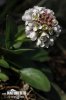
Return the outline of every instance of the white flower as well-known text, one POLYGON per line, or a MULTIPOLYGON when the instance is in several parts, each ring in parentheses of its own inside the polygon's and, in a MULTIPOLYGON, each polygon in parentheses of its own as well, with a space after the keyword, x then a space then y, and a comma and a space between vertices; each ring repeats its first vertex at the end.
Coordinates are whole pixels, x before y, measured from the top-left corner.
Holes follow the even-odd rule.
POLYGON ((55 39, 51 38, 49 44, 49 45, 53 46, 54 42, 54 40, 55 39))
POLYGON ((22 20, 25 21, 25 28, 26 36, 31 39, 31 40, 36 42, 36 46, 39 47, 43 47, 48 48, 48 47, 53 45, 54 43, 55 38, 58 37, 61 31, 61 28, 59 24, 58 25, 58 21, 57 21, 53 11, 44 7, 42 7, 34 6, 33 8, 26 10, 23 16, 22 15, 22 20))
POLYGON ((35 25, 33 28, 33 31, 37 31, 38 29, 37 25, 36 27, 35 25))
POLYGON ((33 41, 35 41, 37 39, 36 32, 32 31, 26 36, 29 38, 33 41))
POLYGON ((42 29, 42 28, 41 24, 38 28, 38 29, 42 29))
POLYGON ((41 41, 38 37, 37 44, 36 42, 37 47, 41 45, 41 41))
POLYGON ((42 11, 40 10, 45 9, 45 7, 42 7, 34 6, 34 10, 35 9, 38 11, 42 11))
POLYGON ((32 15, 31 17, 33 9, 28 9, 30 10, 26 10, 24 15, 22 16, 22 20, 27 21, 31 21, 32 19, 32 15))

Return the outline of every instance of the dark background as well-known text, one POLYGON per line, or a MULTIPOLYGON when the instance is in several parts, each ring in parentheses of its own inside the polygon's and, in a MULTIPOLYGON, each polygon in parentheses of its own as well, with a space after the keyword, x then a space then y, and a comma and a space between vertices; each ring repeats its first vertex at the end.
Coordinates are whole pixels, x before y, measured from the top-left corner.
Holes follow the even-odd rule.
POLYGON ((66 43, 65 45, 66 37, 66 0, 0 0, 0 26, 1 30, 2 28, 5 24, 4 23, 6 16, 10 14, 10 15, 14 16, 14 17, 19 25, 20 21, 21 23, 21 19, 22 15, 26 9, 30 8, 36 5, 40 6, 44 6, 53 10, 54 11, 57 18, 62 28, 62 32, 59 39, 59 43, 65 48, 66 48, 66 43))

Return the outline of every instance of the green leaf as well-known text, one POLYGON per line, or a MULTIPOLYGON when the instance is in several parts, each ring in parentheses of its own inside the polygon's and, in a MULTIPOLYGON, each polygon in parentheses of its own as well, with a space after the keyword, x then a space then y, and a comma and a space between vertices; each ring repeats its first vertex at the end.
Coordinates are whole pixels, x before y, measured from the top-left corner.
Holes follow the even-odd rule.
POLYGON ((9 50, 13 53, 16 54, 20 54, 24 52, 31 51, 35 49, 24 48, 26 49, 22 49, 14 50, 9 50))
POLYGON ((14 20, 11 16, 7 16, 6 19, 6 29, 5 40, 6 48, 8 48, 8 49, 13 45, 15 40, 15 36, 17 32, 17 26, 14 20))
POLYGON ((22 33, 19 37, 17 37, 16 41, 20 41, 23 42, 26 37, 26 35, 22 33))
POLYGON ((9 64, 3 59, 0 59, 0 66, 5 68, 9 68, 9 64))
POLYGON ((16 49, 20 48, 22 44, 22 42, 18 42, 16 43, 12 46, 16 49))
POLYGON ((53 83, 52 84, 52 85, 58 93, 60 96, 61 94, 62 89, 61 91, 61 89, 57 84, 53 83))
POLYGON ((50 82, 46 76, 45 74, 44 74, 39 70, 32 68, 25 68, 21 70, 20 73, 20 78, 22 79, 30 85, 35 88, 46 92, 49 92, 51 88, 50 82))
POLYGON ((26 41, 26 37, 24 29, 24 26, 23 25, 19 25, 18 27, 18 31, 16 35, 15 44, 13 45, 15 49, 16 48, 20 48, 24 41, 25 42, 26 41))
POLYGON ((24 25, 19 25, 18 28, 18 32, 17 36, 21 35, 21 33, 25 31, 25 29, 24 25))
POLYGON ((15 37, 15 42, 13 46, 15 49, 18 49, 22 46, 23 42, 27 41, 26 40, 26 37, 24 29, 24 26, 23 25, 19 25, 18 27, 18 31, 15 37))
POLYGON ((1 72, 0 73, 0 80, 3 81, 7 81, 9 79, 7 75, 1 72))
POLYGON ((40 50, 39 52, 34 55, 32 59, 37 60, 35 61, 40 61, 41 62, 46 61, 50 59, 47 51, 43 50, 40 50))
POLYGON ((20 54, 21 56, 19 57, 22 57, 21 53, 22 55, 25 51, 25 53, 29 51, 34 51, 34 49, 26 48, 14 50, 4 49, 6 48, 0 48, 0 50, 2 53, 3 54, 8 55, 9 54, 13 55, 14 54, 20 54))
POLYGON ((16 35, 16 40, 14 41, 18 42, 16 41, 21 41, 22 42, 26 37, 25 32, 24 25, 19 25, 18 27, 18 31, 16 35))

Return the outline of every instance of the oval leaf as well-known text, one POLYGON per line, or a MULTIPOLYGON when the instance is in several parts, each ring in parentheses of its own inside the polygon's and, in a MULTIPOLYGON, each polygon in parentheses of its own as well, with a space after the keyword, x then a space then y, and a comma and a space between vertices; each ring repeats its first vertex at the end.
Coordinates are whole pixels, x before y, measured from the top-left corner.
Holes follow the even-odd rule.
POLYGON ((7 81, 9 79, 7 75, 1 72, 0 73, 0 80, 3 81, 7 81))
POLYGON ((46 76, 45 74, 44 74, 40 71, 36 69, 32 68, 26 68, 20 71, 20 75, 21 79, 22 79, 32 86, 33 87, 40 90, 47 92, 50 91, 51 87, 50 82, 46 76))
POLYGON ((5 68, 9 68, 9 64, 3 59, 0 59, 0 66, 5 68))

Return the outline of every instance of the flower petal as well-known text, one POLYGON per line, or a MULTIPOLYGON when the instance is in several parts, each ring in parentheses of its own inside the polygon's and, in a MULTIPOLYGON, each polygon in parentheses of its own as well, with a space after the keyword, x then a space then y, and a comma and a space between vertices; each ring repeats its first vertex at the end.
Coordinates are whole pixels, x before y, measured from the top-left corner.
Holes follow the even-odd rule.
POLYGON ((36 32, 32 31, 31 31, 29 35, 30 39, 33 41, 35 41, 37 39, 36 32))
POLYGON ((41 45, 41 41, 42 40, 38 39, 36 45, 37 47, 41 45))

